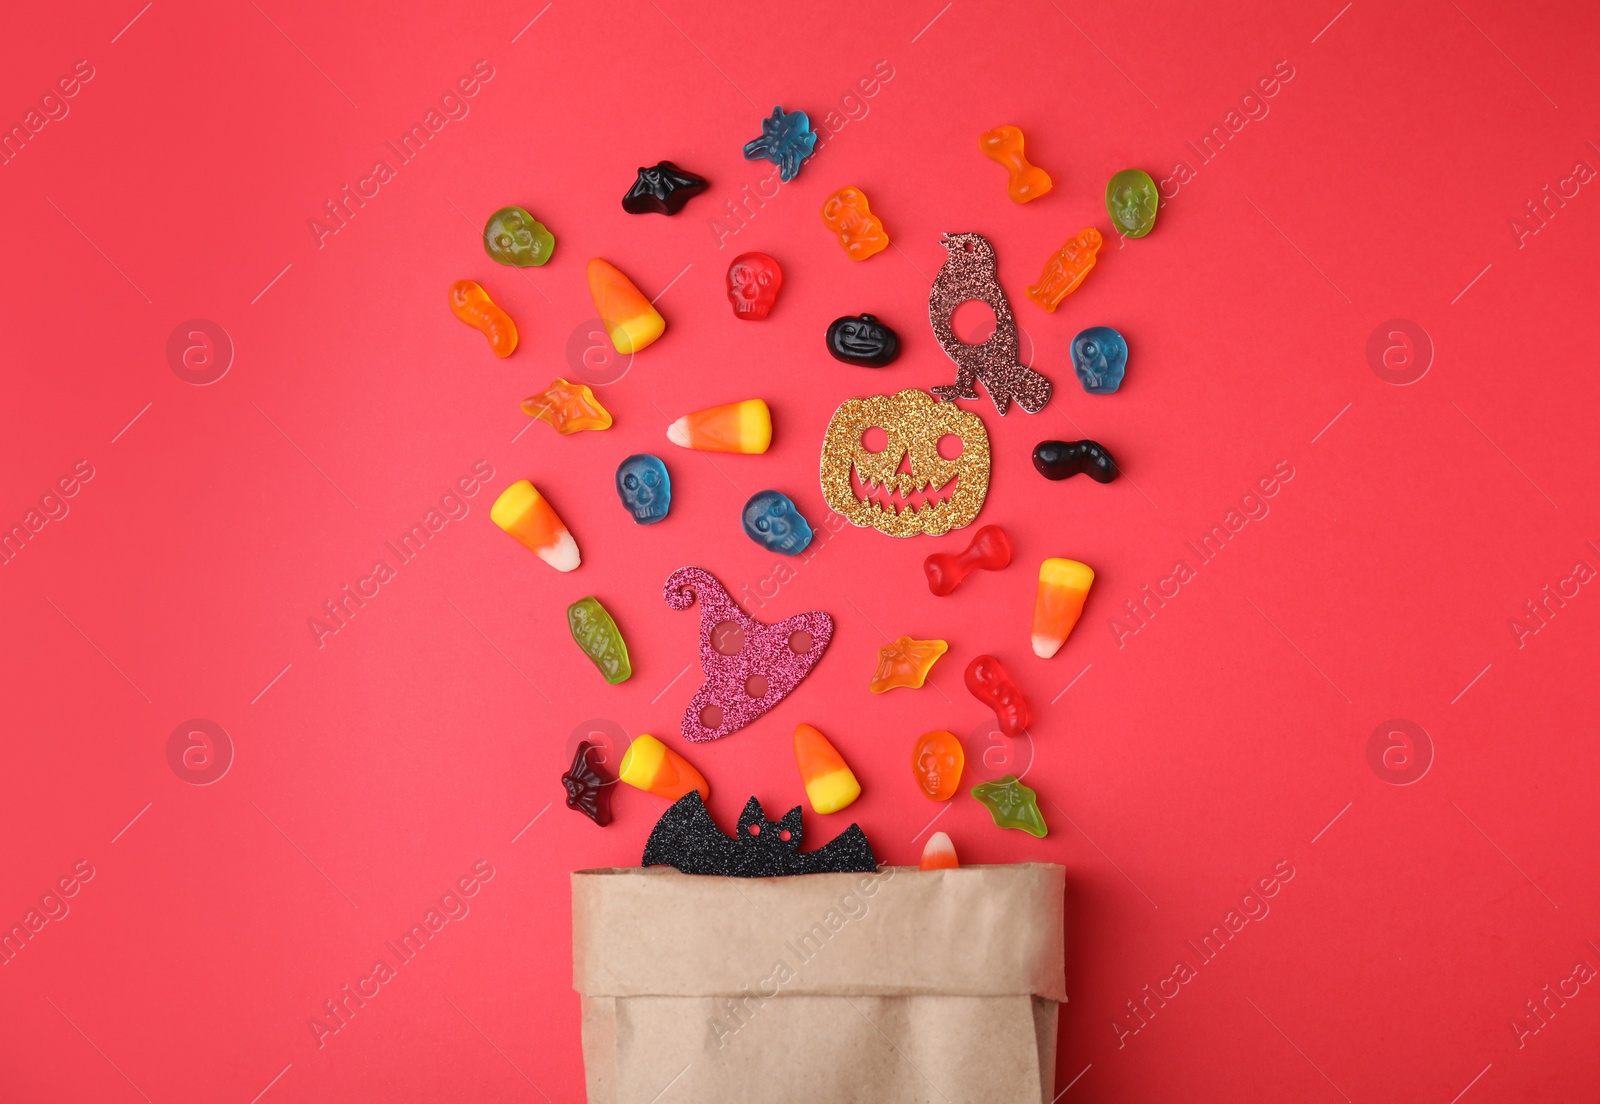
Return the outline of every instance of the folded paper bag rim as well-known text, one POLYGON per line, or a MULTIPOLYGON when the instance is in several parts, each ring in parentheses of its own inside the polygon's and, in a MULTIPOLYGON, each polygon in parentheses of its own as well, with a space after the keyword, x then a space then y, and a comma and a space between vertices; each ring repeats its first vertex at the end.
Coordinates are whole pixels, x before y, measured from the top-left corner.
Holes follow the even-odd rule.
POLYGON ((783 959, 806 964, 782 990, 785 995, 854 996, 1032 996, 1065 1003, 1065 867, 1051 863, 1018 863, 922 872, 915 867, 886 867, 873 874, 847 873, 752 879, 691 875, 660 868, 603 868, 572 873, 574 988, 585 997, 736 996, 783 959), (948 948, 952 953, 932 955, 917 953, 927 947, 948 948), (807 953, 824 942, 828 953, 807 953))

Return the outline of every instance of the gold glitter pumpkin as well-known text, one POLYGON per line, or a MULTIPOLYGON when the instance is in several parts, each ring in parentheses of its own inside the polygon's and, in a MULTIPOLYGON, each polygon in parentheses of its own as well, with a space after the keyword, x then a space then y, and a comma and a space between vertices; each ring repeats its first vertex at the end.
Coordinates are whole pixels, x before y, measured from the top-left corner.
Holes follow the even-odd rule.
POLYGON ((892 536, 941 535, 972 523, 985 501, 990 474, 990 446, 987 432, 979 416, 952 403, 938 402, 925 391, 909 389, 892 396, 882 395, 847 400, 838 407, 828 424, 821 457, 820 482, 826 503, 855 526, 871 527, 892 536), (862 437, 875 426, 883 431, 888 441, 880 451, 870 451, 862 437), (948 434, 960 439, 959 455, 950 460, 940 454, 940 439, 948 434))

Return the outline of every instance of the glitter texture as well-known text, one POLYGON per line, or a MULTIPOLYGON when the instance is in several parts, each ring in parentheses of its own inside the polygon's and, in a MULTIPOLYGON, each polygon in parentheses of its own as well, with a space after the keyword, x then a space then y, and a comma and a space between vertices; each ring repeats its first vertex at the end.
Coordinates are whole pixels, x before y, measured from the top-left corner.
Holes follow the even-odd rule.
POLYGON ((910 389, 891 396, 882 395, 844 401, 835 411, 827 428, 821 457, 820 478, 824 498, 830 508, 858 527, 871 527, 892 536, 940 535, 972 523, 982 506, 988 489, 991 444, 980 416, 949 403, 936 402, 926 392, 910 389), (887 444, 880 452, 869 452, 862 442, 863 433, 874 426, 885 431, 887 444), (962 449, 957 459, 946 459, 939 454, 939 439, 946 433, 960 438, 962 449))
POLYGON ((855 822, 822 847, 806 853, 798 852, 802 840, 801 807, 797 805, 776 822, 766 820, 757 797, 749 797, 732 839, 716 826, 697 791, 690 790, 662 815, 646 841, 641 866, 671 866, 687 874, 745 877, 775 877, 814 873, 875 872, 877 863, 869 841, 855 822))
POLYGON ((674 610, 686 610, 698 600, 701 606, 700 657, 706 680, 685 709, 681 730, 684 739, 698 743, 718 739, 745 727, 783 700, 815 666, 831 640, 834 622, 827 613, 812 610, 770 625, 753 619, 741 609, 718 580, 701 567, 683 567, 669 576, 664 585, 663 599, 674 610), (731 622, 743 632, 743 644, 735 654, 722 654, 713 643, 718 627, 731 622), (810 646, 797 650, 790 645, 795 634, 808 634, 810 646), (703 714, 710 709, 721 711, 715 725, 704 723, 703 714), (765 686, 751 685, 758 678, 765 686))
POLYGON ((956 383, 932 388, 932 395, 941 400, 979 398, 974 383, 981 380, 1000 414, 1005 415, 1013 398, 1026 413, 1036 413, 1049 402, 1053 387, 1048 377, 1019 364, 1019 345, 1015 320, 1008 300, 998 280, 995 254, 989 241, 977 233, 956 233, 942 236, 948 255, 930 290, 929 314, 936 339, 958 367, 956 383), (955 336, 951 324, 952 314, 962 303, 973 300, 984 302, 995 312, 995 332, 981 345, 968 345, 955 336))

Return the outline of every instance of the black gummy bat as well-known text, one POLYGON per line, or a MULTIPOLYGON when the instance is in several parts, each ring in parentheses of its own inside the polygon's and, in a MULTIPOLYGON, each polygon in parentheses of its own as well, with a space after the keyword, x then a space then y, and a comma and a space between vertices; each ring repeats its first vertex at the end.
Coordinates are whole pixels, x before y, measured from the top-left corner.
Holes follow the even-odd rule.
POLYGON ((1044 441, 1037 445, 1032 455, 1034 467, 1049 480, 1062 480, 1076 474, 1086 474, 1099 483, 1109 483, 1117 477, 1119 470, 1109 451, 1093 440, 1070 441, 1044 441))
POLYGON ((652 167, 639 167, 636 181, 623 198, 622 205, 625 211, 632 214, 655 213, 674 216, 693 197, 705 191, 709 186, 708 181, 665 160, 652 167))
POLYGON ((766 820, 758 798, 751 796, 740 817, 735 839, 725 835, 710 816, 697 790, 690 790, 661 816, 646 842, 642 866, 669 865, 685 873, 753 878, 829 872, 875 872, 877 865, 870 843, 858 825, 853 823, 823 847, 805 853, 798 851, 802 837, 801 808, 797 805, 776 822, 766 820))

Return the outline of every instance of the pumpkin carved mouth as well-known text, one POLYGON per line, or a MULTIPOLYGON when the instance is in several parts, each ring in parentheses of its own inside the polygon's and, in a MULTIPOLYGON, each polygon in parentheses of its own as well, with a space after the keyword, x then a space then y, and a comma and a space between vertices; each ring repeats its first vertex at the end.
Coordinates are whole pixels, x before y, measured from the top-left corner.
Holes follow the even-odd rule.
POLYGON ((821 484, 827 505, 856 526, 873 528, 893 536, 940 535, 973 522, 987 494, 991 452, 987 432, 979 416, 954 404, 937 402, 925 391, 909 389, 899 393, 846 400, 835 411, 826 432, 820 467, 821 484))

